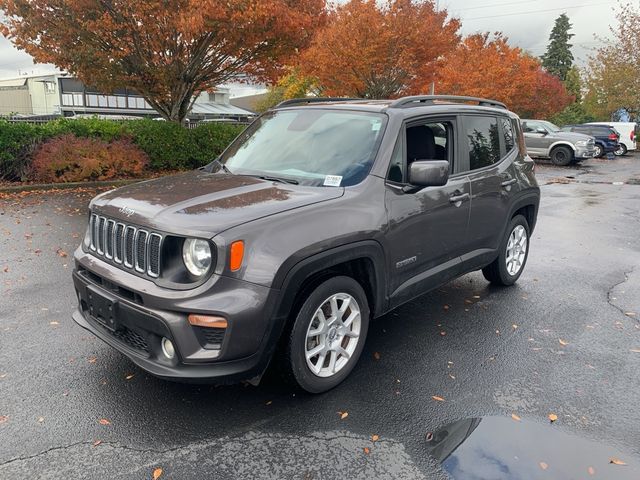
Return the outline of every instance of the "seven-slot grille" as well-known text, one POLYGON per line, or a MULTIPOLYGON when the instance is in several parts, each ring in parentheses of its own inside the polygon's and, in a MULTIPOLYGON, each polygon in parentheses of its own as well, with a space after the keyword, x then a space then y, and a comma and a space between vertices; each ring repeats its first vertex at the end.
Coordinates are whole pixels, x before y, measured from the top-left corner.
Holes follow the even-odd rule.
POLYGON ((144 273, 154 278, 159 276, 161 247, 163 238, 159 233, 149 231, 135 226, 122 223, 96 214, 91 214, 89 227, 90 235, 90 248, 93 252, 129 269, 133 269, 140 273, 144 273))

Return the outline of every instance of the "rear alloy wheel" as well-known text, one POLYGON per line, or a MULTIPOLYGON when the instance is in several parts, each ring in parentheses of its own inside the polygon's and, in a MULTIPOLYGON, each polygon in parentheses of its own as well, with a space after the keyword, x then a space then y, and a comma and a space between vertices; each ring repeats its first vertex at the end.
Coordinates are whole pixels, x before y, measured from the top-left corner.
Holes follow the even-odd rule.
POLYGON ((618 156, 622 156, 626 155, 628 151, 626 145, 620 143, 618 147, 614 152, 615 155, 618 156))
POLYGON ((599 158, 603 156, 604 152, 602 145, 596 144, 594 148, 594 156, 595 158, 599 158))
POLYGON ((366 295, 359 283, 350 277, 342 276, 332 278, 322 283, 309 294, 299 311, 291 330, 286 351, 286 367, 290 376, 303 389, 311 393, 320 393, 335 387, 344 380, 355 366, 362 351, 368 329, 369 309, 366 295))
POLYGON ((552 150, 551 155, 551 160, 554 165, 559 166, 566 166, 570 164, 573 160, 574 156, 572 151, 569 147, 559 146, 552 150))
POLYGON ((521 215, 517 215, 510 222, 506 232, 506 236, 501 243, 499 256, 489 265, 482 269, 483 274, 487 280, 496 285, 507 286, 514 284, 522 273, 528 257, 529 249, 529 238, 530 232, 529 225, 525 217, 521 215))

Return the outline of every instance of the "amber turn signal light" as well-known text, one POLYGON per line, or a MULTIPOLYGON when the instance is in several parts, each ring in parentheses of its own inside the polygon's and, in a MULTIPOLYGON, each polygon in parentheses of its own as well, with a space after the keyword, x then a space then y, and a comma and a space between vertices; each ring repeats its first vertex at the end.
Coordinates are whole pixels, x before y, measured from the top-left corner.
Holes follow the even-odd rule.
POLYGON ((189 323, 193 326, 205 327, 212 328, 227 328, 227 321, 224 317, 216 316, 212 316, 196 314, 189 314, 188 319, 189 323))
POLYGON ((240 240, 232 243, 230 247, 230 270, 233 272, 237 271, 241 268, 243 259, 244 249, 244 242, 240 240))

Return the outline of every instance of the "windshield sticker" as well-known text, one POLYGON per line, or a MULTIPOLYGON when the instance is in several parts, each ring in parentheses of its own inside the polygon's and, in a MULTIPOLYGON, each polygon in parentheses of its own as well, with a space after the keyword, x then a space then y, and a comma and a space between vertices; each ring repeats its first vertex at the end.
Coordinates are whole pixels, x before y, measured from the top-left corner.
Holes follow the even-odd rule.
POLYGON ((342 176, 334 175, 326 175, 324 181, 323 185, 326 186, 330 186, 339 187, 341 183, 343 177, 342 176))

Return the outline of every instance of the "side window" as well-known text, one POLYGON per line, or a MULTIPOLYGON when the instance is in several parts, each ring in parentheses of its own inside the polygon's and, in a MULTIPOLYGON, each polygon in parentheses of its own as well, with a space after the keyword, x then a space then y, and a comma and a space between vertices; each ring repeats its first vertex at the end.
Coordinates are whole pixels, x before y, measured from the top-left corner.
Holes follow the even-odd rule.
POLYGON ((533 133, 535 130, 532 124, 532 122, 522 122, 523 131, 526 133, 533 133))
POLYGON ((515 146, 515 134, 514 127, 512 119, 504 117, 501 117, 500 119, 502 127, 502 132, 506 153, 510 153, 515 146))
POLYGON ((500 159, 500 142, 499 138, 498 125, 496 117, 480 116, 467 116, 465 120, 466 135, 468 140, 469 156, 469 164, 471 170, 479 169, 497 163, 500 159))
MULTIPOLYGON (((406 155, 403 159, 400 138, 397 142, 392 155, 388 176, 388 180, 399 183, 407 181, 407 174, 410 164, 415 161, 444 160, 451 160, 451 153, 453 149, 453 123, 445 121, 441 122, 431 121, 423 123, 413 123, 406 127, 406 155)), ((450 172, 453 167, 450 163, 450 172)))
POLYGON ((404 178, 404 162, 402 144, 403 146, 403 135, 401 134, 397 140, 393 151, 390 163, 390 167, 388 172, 387 179, 393 182, 402 183, 404 178))

